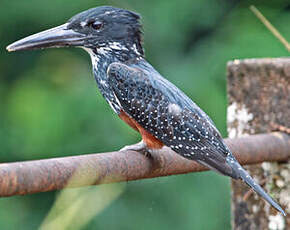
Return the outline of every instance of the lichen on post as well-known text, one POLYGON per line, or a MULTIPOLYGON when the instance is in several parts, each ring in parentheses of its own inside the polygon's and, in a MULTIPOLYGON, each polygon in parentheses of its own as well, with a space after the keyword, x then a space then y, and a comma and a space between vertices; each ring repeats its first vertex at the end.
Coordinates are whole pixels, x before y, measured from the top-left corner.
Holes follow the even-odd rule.
MULTIPOLYGON (((290 58, 267 58, 263 59, 255 59, 237 60, 229 62, 227 67, 228 89, 228 133, 231 138, 239 137, 246 135, 270 132, 277 129, 284 130, 289 130, 290 124, 290 58)), ((248 187, 238 181, 232 180, 232 219, 233 229, 290 229, 290 215, 284 217, 274 210, 259 197, 250 191, 248 187)), ((265 163, 246 167, 254 177, 281 205, 285 209, 286 213, 290 213, 290 163, 289 162, 265 163)))

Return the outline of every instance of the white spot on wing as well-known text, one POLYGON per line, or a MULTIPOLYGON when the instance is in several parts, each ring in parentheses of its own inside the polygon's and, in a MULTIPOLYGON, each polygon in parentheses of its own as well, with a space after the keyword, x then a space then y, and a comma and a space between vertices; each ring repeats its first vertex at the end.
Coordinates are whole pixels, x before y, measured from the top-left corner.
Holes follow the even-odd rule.
POLYGON ((179 115, 181 113, 182 109, 176 104, 175 104, 172 103, 168 105, 168 112, 174 115, 179 115))

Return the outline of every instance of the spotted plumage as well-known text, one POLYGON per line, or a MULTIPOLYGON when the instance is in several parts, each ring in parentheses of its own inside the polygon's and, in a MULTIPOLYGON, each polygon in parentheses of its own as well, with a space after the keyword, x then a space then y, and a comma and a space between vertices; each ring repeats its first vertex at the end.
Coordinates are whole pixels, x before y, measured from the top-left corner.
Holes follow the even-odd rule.
POLYGON ((219 133, 207 115, 202 110, 174 85, 160 76, 156 71, 150 71, 154 68, 142 59, 129 64, 112 63, 107 72, 109 80, 109 84, 112 88, 123 110, 146 130, 173 150, 182 156, 191 159, 196 160, 207 165, 214 165, 216 169, 224 174, 236 177, 231 167, 227 165, 226 157, 232 155, 224 143, 219 133))
POLYGON ((133 12, 107 6, 90 9, 71 18, 67 23, 49 30, 27 37, 6 47, 10 51, 41 48, 74 46, 83 48, 90 54, 92 61, 94 76, 101 93, 118 116, 134 129, 140 132, 144 143, 138 144, 138 148, 143 147, 151 149, 158 149, 166 145, 185 158, 196 161, 212 169, 236 179, 241 179, 254 189, 261 196, 281 213, 285 214, 281 207, 261 188, 239 164, 226 145, 211 119, 189 98, 179 89, 160 75, 145 59, 142 44, 142 38, 140 16, 133 12))

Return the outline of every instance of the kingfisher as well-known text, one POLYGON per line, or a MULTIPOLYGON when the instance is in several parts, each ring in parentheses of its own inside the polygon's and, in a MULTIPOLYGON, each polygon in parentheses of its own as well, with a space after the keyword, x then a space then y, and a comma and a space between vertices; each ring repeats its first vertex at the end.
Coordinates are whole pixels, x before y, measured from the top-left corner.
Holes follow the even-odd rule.
POLYGON ((105 99, 117 115, 130 126, 141 134, 143 140, 135 145, 127 146, 122 149, 139 151, 143 150, 152 151, 167 146, 184 158, 195 161, 226 176, 242 180, 276 209, 284 215, 286 215, 282 208, 264 191, 241 166, 223 140, 221 135, 208 115, 177 87, 163 77, 150 63, 146 61, 142 44, 142 26, 140 22, 140 15, 134 12, 109 6, 100 6, 82 12, 74 16, 65 23, 61 25, 27 37, 11 44, 7 47, 7 51, 12 51, 61 47, 80 47, 86 50, 90 55, 93 68, 93 73, 99 89, 105 99))

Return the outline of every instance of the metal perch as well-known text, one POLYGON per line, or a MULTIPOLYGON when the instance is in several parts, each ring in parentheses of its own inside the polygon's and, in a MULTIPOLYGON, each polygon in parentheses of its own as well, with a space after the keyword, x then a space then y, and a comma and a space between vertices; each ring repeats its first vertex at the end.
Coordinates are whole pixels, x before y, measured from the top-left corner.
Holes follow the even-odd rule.
MULTIPOLYGON (((68 187, 76 187, 134 180, 195 172, 204 171, 208 169, 192 161, 187 160, 181 157, 168 148, 164 148, 156 153, 154 153, 151 158, 137 152, 132 151, 101 153, 59 158, 0 164, 0 196, 5 196, 22 195, 61 189, 68 187)), ((266 161, 287 161, 290 156, 290 136, 286 134, 276 132, 274 133, 254 135, 236 139, 225 139, 226 143, 235 155, 241 164, 254 164, 266 161)))

